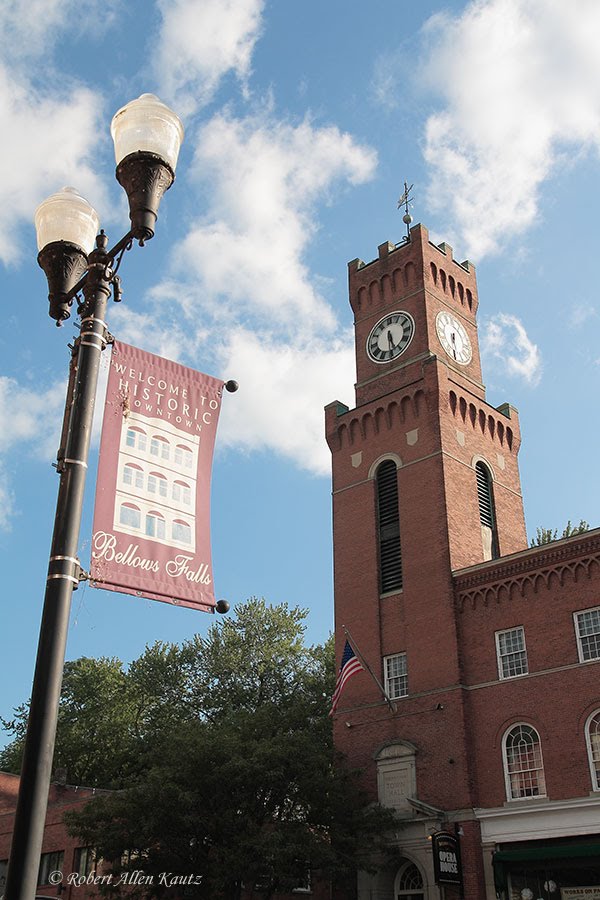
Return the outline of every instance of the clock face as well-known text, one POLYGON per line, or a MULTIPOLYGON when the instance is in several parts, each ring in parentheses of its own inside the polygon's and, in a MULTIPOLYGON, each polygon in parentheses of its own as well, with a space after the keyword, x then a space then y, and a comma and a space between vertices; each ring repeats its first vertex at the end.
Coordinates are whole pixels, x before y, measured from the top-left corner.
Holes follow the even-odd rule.
POLYGON ((403 311, 398 311, 387 314, 372 329, 367 340, 366 349, 369 356, 375 363, 386 363, 395 359, 401 355, 409 345, 413 337, 415 328, 414 321, 410 314, 403 311))
POLYGON ((472 348, 470 340, 465 328, 459 320, 451 314, 445 311, 442 311, 437 314, 436 321, 436 331, 441 344, 448 356, 454 361, 462 365, 466 365, 471 362, 472 356, 472 348))

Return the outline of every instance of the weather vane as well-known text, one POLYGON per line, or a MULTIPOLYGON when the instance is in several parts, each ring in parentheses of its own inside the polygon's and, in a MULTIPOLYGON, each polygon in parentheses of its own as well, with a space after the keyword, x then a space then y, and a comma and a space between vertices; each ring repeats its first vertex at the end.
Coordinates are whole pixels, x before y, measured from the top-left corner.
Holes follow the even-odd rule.
POLYGON ((406 225, 407 229, 407 235, 403 240, 408 242, 410 239, 410 226, 413 220, 413 219, 409 212, 409 205, 412 201, 410 194, 414 186, 412 183, 409 187, 406 181, 404 183, 404 193, 399 197, 397 208, 399 209, 404 205, 405 213, 403 217, 403 221, 406 225))

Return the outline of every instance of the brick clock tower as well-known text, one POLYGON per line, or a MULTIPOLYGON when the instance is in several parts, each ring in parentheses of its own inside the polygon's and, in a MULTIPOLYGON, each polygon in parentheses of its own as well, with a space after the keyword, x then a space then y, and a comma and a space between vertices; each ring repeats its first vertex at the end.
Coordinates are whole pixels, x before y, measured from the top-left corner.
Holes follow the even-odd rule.
MULTIPOLYGON (((461 841, 465 897, 484 897, 479 826, 473 817, 473 778, 468 701, 462 678, 463 656, 471 651, 461 641, 461 624, 456 610, 453 573, 527 548, 517 457, 521 438, 516 410, 507 404, 495 408, 488 404, 482 380, 477 329, 477 287, 473 264, 454 260, 451 246, 431 244, 426 228, 417 224, 401 245, 381 244, 378 258, 368 265, 357 259, 349 264, 349 294, 355 322, 357 384, 354 410, 335 401, 326 408, 326 436, 332 455, 336 647, 338 663, 347 636, 394 702, 388 707, 375 681, 366 671, 348 681, 334 719, 335 742, 351 764, 363 770, 367 789, 384 804, 395 808, 405 824, 397 836, 402 863, 373 876, 358 874, 358 898, 430 898, 443 896, 435 882, 431 834, 438 831, 458 832, 461 841)), ((446 886, 446 897, 460 897, 460 888, 446 886)))

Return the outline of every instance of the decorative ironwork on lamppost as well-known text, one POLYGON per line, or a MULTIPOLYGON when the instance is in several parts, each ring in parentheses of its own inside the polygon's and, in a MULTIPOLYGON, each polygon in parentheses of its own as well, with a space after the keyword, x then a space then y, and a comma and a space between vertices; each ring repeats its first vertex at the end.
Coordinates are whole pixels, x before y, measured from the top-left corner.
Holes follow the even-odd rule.
POLYGON ((95 211, 73 188, 65 188, 40 204, 35 215, 40 265, 47 276, 51 317, 60 325, 69 317, 74 302, 80 317, 80 335, 74 343, 60 445, 56 465, 60 480, 45 596, 13 836, 4 900, 34 900, 36 889, 47 805, 72 593, 85 576, 77 555, 91 429, 101 353, 111 339, 105 321, 108 297, 120 300, 120 280, 117 272, 125 252, 137 241, 140 246, 153 237, 161 197, 172 184, 184 127, 177 116, 155 96, 146 93, 117 111, 111 126, 117 164, 116 177, 128 195, 131 229, 111 250, 95 211))

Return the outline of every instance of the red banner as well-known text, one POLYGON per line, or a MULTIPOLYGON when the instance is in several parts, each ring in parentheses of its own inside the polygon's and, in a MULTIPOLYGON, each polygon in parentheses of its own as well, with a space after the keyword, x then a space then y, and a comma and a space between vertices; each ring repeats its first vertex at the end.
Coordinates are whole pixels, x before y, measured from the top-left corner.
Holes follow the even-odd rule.
POLYGON ((215 603, 210 546, 210 483, 214 443, 224 382, 117 341, 113 343, 101 441, 93 529, 91 568, 92 586, 213 612, 215 603))

